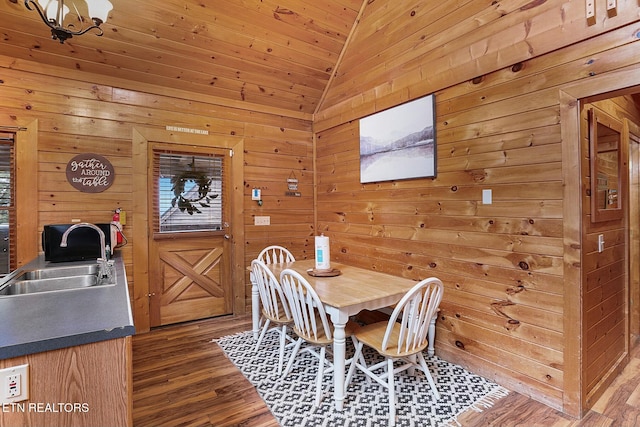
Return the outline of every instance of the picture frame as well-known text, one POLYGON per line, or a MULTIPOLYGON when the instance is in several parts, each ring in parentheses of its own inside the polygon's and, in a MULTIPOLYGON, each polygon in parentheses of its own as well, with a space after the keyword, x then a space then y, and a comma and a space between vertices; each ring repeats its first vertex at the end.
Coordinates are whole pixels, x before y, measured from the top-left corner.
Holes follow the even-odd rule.
POLYGON ((435 111, 435 94, 430 94, 422 97, 360 119, 359 123, 360 153, 360 182, 364 183, 421 178, 435 178, 437 174, 435 111))

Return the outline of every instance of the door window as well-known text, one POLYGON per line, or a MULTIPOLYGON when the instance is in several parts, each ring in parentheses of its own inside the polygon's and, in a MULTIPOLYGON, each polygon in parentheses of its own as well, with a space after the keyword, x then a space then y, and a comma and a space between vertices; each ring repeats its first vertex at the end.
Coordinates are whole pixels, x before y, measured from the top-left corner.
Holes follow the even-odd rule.
POLYGON ((154 181, 156 193, 154 208, 156 222, 155 231, 161 233, 189 232, 200 231, 222 231, 223 217, 223 156, 216 154, 189 154, 176 152, 154 151, 154 181))

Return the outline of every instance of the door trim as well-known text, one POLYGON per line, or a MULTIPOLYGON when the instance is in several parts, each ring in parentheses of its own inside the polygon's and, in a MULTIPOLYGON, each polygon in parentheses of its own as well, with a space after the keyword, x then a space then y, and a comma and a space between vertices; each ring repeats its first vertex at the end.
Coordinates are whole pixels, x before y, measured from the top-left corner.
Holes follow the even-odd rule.
POLYGON ((148 332, 150 328, 150 317, 149 298, 150 294, 148 260, 149 256, 148 232, 149 226, 148 198, 152 192, 148 183, 148 169, 150 162, 148 151, 149 144, 155 142, 198 147, 213 147, 233 150, 231 161, 231 182, 228 186, 230 196, 228 200, 231 218, 230 267, 232 286, 233 314, 244 314, 246 310, 245 293, 244 240, 243 209, 244 157, 244 138, 221 135, 212 135, 190 134, 151 128, 134 127, 132 134, 133 205, 132 222, 133 258, 133 279, 132 302, 134 322, 137 333, 148 332))
POLYGON ((17 121, 25 128, 16 133, 15 147, 16 177, 15 190, 16 198, 15 202, 16 212, 16 218, 21 218, 17 227, 16 242, 16 256, 17 266, 21 266, 37 257, 40 247, 39 212, 36 208, 36 216, 33 212, 34 207, 38 207, 38 197, 39 193, 38 184, 38 119, 32 120, 17 121))

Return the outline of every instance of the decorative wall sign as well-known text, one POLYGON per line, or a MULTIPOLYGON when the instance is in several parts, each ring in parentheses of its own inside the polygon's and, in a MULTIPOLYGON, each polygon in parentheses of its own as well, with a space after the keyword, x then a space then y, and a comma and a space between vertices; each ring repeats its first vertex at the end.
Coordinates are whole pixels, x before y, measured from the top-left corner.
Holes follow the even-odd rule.
POLYGON ((298 189, 298 182, 299 182, 294 172, 292 171, 288 179, 287 180, 287 185, 288 191, 284 192, 286 196, 300 197, 301 195, 302 194, 297 191, 298 189))
POLYGON ((91 193, 96 193, 103 192, 111 186, 115 178, 114 168, 110 162, 105 157, 91 153, 77 155, 68 162, 66 170, 66 176, 68 181, 73 187, 82 192, 91 193))

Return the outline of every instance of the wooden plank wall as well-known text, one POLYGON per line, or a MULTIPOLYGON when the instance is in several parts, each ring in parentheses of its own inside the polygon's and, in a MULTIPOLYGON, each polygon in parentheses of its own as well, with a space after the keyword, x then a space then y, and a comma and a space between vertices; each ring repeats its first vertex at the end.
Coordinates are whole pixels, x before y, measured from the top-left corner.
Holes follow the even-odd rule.
POLYGON ((559 90, 563 85, 613 70, 638 66, 636 26, 631 25, 546 54, 500 67, 497 59, 493 70, 452 86, 438 86, 464 75, 461 67, 446 68, 467 52, 450 51, 443 62, 404 42, 408 37, 388 38, 383 15, 369 21, 364 17, 358 29, 370 35, 359 46, 357 37, 350 49, 356 50, 374 46, 389 67, 361 66, 359 75, 347 67, 348 78, 337 79, 328 97, 328 106, 316 114, 318 199, 317 206, 318 230, 331 238, 332 257, 339 261, 417 279, 435 275, 443 280, 446 286, 436 333, 436 353, 562 411, 563 407, 565 375, 575 375, 575 367, 564 367, 564 337, 563 216, 563 177, 559 90), (359 184, 359 145, 358 118, 430 92, 436 93, 438 178, 364 184, 359 184), (482 189, 493 190, 493 205, 482 205, 482 189))
POLYGON ((132 413, 131 396, 133 391, 132 368, 132 337, 125 337, 0 360, 0 369, 9 368, 28 363, 29 389, 29 399, 15 404, 5 404, 4 410, 0 412, 0 423, 4 426, 70 426, 101 427, 106 426, 121 427, 132 426, 132 413))
MULTIPOLYGON (((42 66, 36 63, 0 56, 0 125, 10 126, 38 119, 39 124, 38 147, 39 178, 38 189, 38 206, 33 206, 33 214, 39 216, 37 234, 41 233, 43 225, 51 223, 68 223, 73 219, 91 222, 109 222, 114 208, 120 207, 129 213, 125 231, 130 243, 122 249, 130 285, 135 286, 133 280, 132 250, 135 244, 131 239, 135 225, 132 221, 132 129, 141 127, 163 129, 167 125, 207 130, 212 134, 244 138, 244 182, 237 185, 245 189, 242 221, 245 228, 245 258, 236 262, 247 266, 262 248, 270 244, 284 244, 291 248, 297 257, 304 257, 312 230, 313 206, 313 181, 311 120, 299 114, 289 117, 270 112, 266 109, 252 110, 225 106, 224 100, 206 96, 90 74, 42 66), (66 180, 66 164, 76 154, 91 152, 105 156, 114 165, 116 177, 114 184, 103 193, 92 194, 77 192, 66 180), (302 197, 285 197, 287 179, 293 172, 297 176, 302 197), (252 225, 254 215, 271 215, 271 227, 257 227, 252 225), (255 187, 262 189, 264 203, 262 207, 251 201, 250 190, 255 187)), ((245 294, 248 306, 250 302, 250 287, 247 272, 244 289, 234 289, 245 294)))
MULTIPOLYGON (((284 130, 277 127, 262 126, 248 126, 245 135, 245 147, 249 147, 245 156, 245 186, 248 196, 245 203, 245 265, 250 265, 252 261, 265 246, 272 244, 282 245, 290 249, 297 259, 305 259, 313 255, 313 216, 314 188, 313 149, 308 125, 303 129, 287 130, 287 135, 282 135, 284 130), (298 196, 287 196, 287 181, 290 177, 298 180, 298 196), (271 226, 254 226, 254 216, 270 216, 271 226), (251 188, 260 188, 262 195, 262 207, 250 198, 251 188)), ((246 303, 250 306, 250 291, 246 303)))

